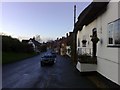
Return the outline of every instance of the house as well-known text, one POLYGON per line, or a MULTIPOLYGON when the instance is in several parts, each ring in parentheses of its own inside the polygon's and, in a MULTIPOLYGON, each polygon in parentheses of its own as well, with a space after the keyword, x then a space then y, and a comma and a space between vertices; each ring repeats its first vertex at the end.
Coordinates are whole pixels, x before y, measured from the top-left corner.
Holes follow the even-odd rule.
MULTIPOLYGON (((79 15, 78 20, 75 25, 74 31, 72 31, 76 34, 75 37, 76 35, 75 41, 76 39, 76 52, 78 56, 83 55, 83 56, 85 55, 96 58, 97 62, 93 64, 92 62, 92 64, 77 62, 77 66, 76 64, 77 69, 84 72, 85 71, 96 71, 105 77, 119 85, 120 85, 120 45, 120 17, 118 8, 120 8, 120 2, 114 2, 114 0, 110 0, 109 2, 93 2, 87 7, 83 10, 83 12, 79 15)), ((91 62, 90 59, 89 62, 91 62)))
POLYGON ((30 38, 28 44, 32 44, 35 52, 40 52, 40 49, 39 51, 40 47, 41 43, 40 43, 37 41, 36 41, 34 37, 32 38, 30 38))
POLYGON ((70 57, 71 57, 71 49, 72 45, 71 47, 72 43, 71 41, 72 39, 72 32, 68 32, 70 33, 66 33, 66 37, 63 37, 56 41, 58 41, 57 48, 58 46, 58 50, 60 53, 58 54, 62 55, 66 55, 70 57))
POLYGON ((40 52, 39 48, 41 44, 40 42, 39 44, 39 42, 34 39, 36 38, 31 38, 28 40, 22 40, 23 43, 32 44, 33 48, 35 52, 40 52))
POLYGON ((55 52, 63 56, 65 55, 69 55, 67 56, 71 57, 71 33, 73 32, 68 32, 70 33, 66 33, 66 37, 58 38, 57 37, 57 41, 56 39, 52 45, 54 49, 54 51, 57 51, 55 52))
POLYGON ((71 33, 73 32, 70 32, 66 34, 67 43, 66 41, 67 44, 66 45, 66 56, 67 54, 70 58, 71 56, 71 33))
POLYGON ((68 55, 69 57, 73 57, 71 56, 72 52, 72 43, 73 45, 72 40, 72 36, 73 32, 70 32, 66 34, 66 41, 67 39, 66 44, 66 55, 68 55))
POLYGON ((60 55, 63 55, 61 56, 66 55, 67 49, 66 50, 67 44, 67 38, 66 37, 62 37, 60 40, 59 46, 60 46, 59 50, 60 48, 59 52, 60 50, 60 55))

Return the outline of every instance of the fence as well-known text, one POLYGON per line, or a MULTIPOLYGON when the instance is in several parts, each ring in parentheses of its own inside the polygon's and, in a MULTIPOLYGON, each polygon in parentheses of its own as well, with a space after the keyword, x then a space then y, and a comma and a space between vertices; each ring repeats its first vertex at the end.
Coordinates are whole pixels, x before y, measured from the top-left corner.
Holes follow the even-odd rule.
POLYGON ((78 55, 81 55, 86 54, 92 56, 92 48, 86 47, 78 47, 77 50, 78 55))

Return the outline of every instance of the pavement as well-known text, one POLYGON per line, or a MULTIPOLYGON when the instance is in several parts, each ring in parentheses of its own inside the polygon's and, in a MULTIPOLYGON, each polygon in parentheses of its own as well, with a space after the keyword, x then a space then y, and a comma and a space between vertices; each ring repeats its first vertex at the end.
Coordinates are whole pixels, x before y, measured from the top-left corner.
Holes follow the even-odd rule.
POLYGON ((87 75, 86 77, 94 83, 97 87, 98 88, 110 90, 119 89, 120 90, 120 86, 113 82, 108 79, 97 72, 92 72, 88 74, 87 75))
POLYGON ((53 66, 49 66, 41 67, 40 63, 40 59, 43 54, 46 54, 44 53, 43 53, 39 55, 31 58, 20 61, 15 63, 9 64, 2 66, 2 85, 3 89, 8 88, 97 88, 97 87, 90 79, 85 76, 81 75, 81 74, 73 65, 70 59, 59 55, 57 55, 56 62, 53 66))

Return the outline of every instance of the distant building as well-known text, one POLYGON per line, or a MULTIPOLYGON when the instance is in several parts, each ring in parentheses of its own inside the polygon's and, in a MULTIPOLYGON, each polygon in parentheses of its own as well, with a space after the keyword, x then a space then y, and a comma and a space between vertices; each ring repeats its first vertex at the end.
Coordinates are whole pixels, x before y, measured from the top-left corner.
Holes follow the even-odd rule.
POLYGON ((71 56, 71 49, 72 45, 71 47, 72 43, 72 32, 68 32, 70 33, 66 35, 67 43, 66 49, 66 53, 70 58, 71 56))
POLYGON ((23 43, 32 44, 33 48, 35 52, 40 52, 39 48, 40 48, 41 43, 39 43, 39 42, 34 39, 36 38, 31 38, 28 40, 22 40, 23 43))
POLYGON ((72 31, 71 33, 70 31, 69 36, 67 32, 66 37, 63 37, 59 39, 57 38, 58 39, 54 41, 54 47, 55 51, 61 55, 64 55, 62 56, 67 55, 71 57, 71 43, 72 43, 71 39, 71 35, 72 31))

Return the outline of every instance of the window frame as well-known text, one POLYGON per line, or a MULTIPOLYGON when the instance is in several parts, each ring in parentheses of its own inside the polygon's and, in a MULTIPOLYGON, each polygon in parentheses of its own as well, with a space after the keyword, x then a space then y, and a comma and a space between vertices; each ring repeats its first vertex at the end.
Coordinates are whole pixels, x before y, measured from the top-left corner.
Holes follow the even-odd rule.
POLYGON ((118 21, 118 25, 117 29, 118 27, 118 32, 120 32, 119 29, 120 29, 119 25, 120 21, 120 17, 119 19, 116 19, 116 20, 109 23, 108 22, 107 29, 107 40, 108 38, 107 43, 107 47, 120 47, 120 44, 115 44, 115 32, 114 25, 115 27, 115 22, 118 21), (110 24, 113 24, 112 34, 112 38, 113 38, 112 44, 109 43, 109 36, 110 38, 109 30, 110 32, 109 28, 110 24))

